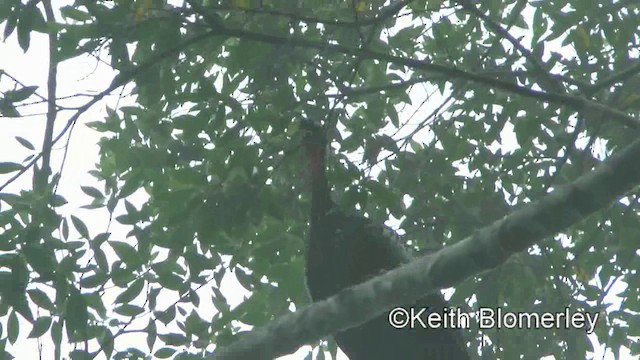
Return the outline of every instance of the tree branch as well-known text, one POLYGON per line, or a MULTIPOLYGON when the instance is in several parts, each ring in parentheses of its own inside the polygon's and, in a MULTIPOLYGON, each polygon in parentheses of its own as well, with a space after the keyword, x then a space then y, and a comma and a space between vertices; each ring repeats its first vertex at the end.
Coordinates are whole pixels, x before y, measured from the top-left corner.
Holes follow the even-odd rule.
POLYGON ((565 79, 560 75, 552 74, 546 71, 543 65, 543 61, 535 57, 533 53, 525 47, 503 27, 481 11, 474 4, 468 0, 459 0, 459 2, 467 11, 481 19, 494 33, 510 42, 532 65, 535 70, 533 75, 539 79, 539 84, 543 89, 557 92, 564 91, 564 87, 561 82, 565 79))
POLYGON ((303 344, 310 343, 331 333, 359 325, 393 307, 416 300, 428 293, 452 286, 467 278, 498 266, 503 263, 512 255, 584 219, 594 212, 608 205, 635 187, 640 183, 640 166, 636 163, 640 153, 640 139, 630 145, 601 164, 594 170, 582 176, 573 182, 559 188, 536 202, 522 208, 484 228, 476 231, 473 235, 434 254, 425 256, 366 282, 344 290, 329 299, 312 304, 294 313, 284 315, 263 327, 256 329, 235 343, 214 353, 214 358, 219 360, 232 359, 271 359, 294 351, 303 344))
POLYGON ((499 90, 532 98, 549 103, 568 106, 577 111, 590 111, 595 110, 600 114, 607 116, 633 128, 640 128, 640 120, 628 115, 623 112, 579 96, 557 93, 550 93, 526 88, 513 83, 468 72, 455 68, 431 63, 426 61, 407 58, 381 53, 366 49, 353 48, 346 46, 319 42, 297 37, 283 37, 260 33, 251 32, 240 29, 232 29, 223 27, 217 29, 213 35, 239 38, 272 44, 315 49, 322 52, 340 53, 375 60, 383 61, 412 68, 433 74, 472 81, 482 84, 491 86, 499 90))

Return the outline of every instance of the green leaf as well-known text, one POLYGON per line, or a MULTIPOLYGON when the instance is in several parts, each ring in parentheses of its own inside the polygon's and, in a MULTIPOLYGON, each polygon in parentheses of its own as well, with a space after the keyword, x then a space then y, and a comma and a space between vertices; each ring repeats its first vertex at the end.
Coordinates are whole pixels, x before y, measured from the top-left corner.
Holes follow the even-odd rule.
POLYGON ((30 150, 35 150, 35 148, 29 141, 24 138, 17 136, 15 138, 21 145, 30 150))
POLYGON ((97 189, 95 187, 85 186, 81 186, 81 190, 86 194, 91 197, 97 199, 104 199, 104 195, 97 189))
POLYGON ((115 307, 113 311, 121 315, 132 317, 138 316, 144 312, 144 308, 143 308, 139 306, 128 304, 124 304, 119 306, 115 307))
POLYGON ((255 281, 252 276, 243 270, 242 268, 237 267, 234 269, 234 273, 238 281, 245 289, 249 290, 253 289, 254 285, 254 281, 255 281))
POLYGON ((98 292, 92 292, 84 295, 88 307, 90 307, 95 310, 98 315, 102 318, 107 318, 106 312, 107 312, 103 302, 103 299, 98 292))
POLYGON ((104 285, 109 280, 109 276, 108 275, 102 272, 100 272, 93 275, 88 276, 84 277, 80 280, 80 284, 83 288, 87 288, 88 289, 100 287, 104 285))
POLYGON ((139 263, 139 257, 136 249, 126 242, 112 240, 108 242, 117 254, 118 258, 128 265, 135 266, 139 263))
POLYGON ((92 16, 84 11, 81 10, 77 8, 70 6, 65 6, 61 8, 60 9, 61 15, 65 18, 67 18, 81 22, 91 20, 92 16))
POLYGON ((162 347, 164 348, 159 349, 154 353, 154 357, 162 359, 169 358, 175 354, 176 350, 172 348, 166 347, 162 347))
POLYGON ((62 230, 61 228, 62 234, 62 238, 65 240, 67 240, 69 236, 69 229, 68 222, 66 218, 63 218, 62 221, 62 230))
POLYGON ((68 297, 65 314, 65 318, 68 329, 72 333, 80 332, 81 333, 85 332, 88 326, 88 321, 89 317, 87 308, 87 304, 83 294, 82 294, 76 289, 72 287, 68 297))
POLYGON ((31 300, 38 306, 49 311, 53 312, 55 308, 53 303, 47 294, 43 291, 39 289, 31 289, 27 291, 27 292, 31 300))
POLYGON ((92 249, 94 247, 99 247, 106 241, 107 241, 111 234, 112 233, 100 233, 95 236, 91 242, 92 249))
POLYGON ((107 272, 109 269, 109 264, 105 253, 100 247, 96 246, 92 247, 92 248, 94 255, 95 260, 98 267, 101 271, 107 272))
POLYGON ((17 163, 9 162, 0 162, 0 174, 5 174, 13 172, 22 170, 23 166, 17 163))
POLYGON ((138 223, 139 219, 139 213, 135 206, 132 204, 127 200, 125 200, 125 208, 130 222, 128 223, 133 224, 138 223))
POLYGON ((189 339, 184 336, 183 334, 175 333, 168 333, 170 334, 163 335, 159 335, 159 338, 166 344, 170 346, 183 346, 189 343, 189 339))
POLYGON ((122 261, 118 260, 112 264, 111 275, 111 279, 113 283, 117 286, 122 288, 127 287, 129 283, 133 281, 137 276, 132 268, 124 266, 122 261))
POLYGON ((157 328, 154 319, 150 318, 147 325, 146 330, 147 335, 146 342, 149 349, 151 350, 155 347, 154 346, 157 336, 157 328))
POLYGON ((63 322, 61 321, 54 321, 52 326, 51 327, 51 338, 54 343, 59 344, 61 343, 62 339, 62 332, 63 322))
POLYGON ((12 34, 16 27, 18 20, 19 11, 14 11, 7 19, 3 33, 4 39, 7 39, 12 34))
POLYGON ((432 2, 435 0, 428 1, 430 0, 415 0, 417 1, 412 1, 406 5, 414 12, 418 13, 419 12, 423 12, 425 9, 428 3, 432 2))
MULTIPOLYGON (((35 93, 38 87, 36 86, 25 86, 25 87, 15 90, 8 91, 4 93, 5 97, 8 101, 15 102, 20 102, 28 98, 35 93)), ((19 137, 15 137, 20 141, 18 138, 22 139, 29 145, 31 150, 34 150, 33 146, 27 141, 19 137)), ((26 147, 30 148, 27 145, 26 147)))
POLYGON ((21 117, 21 115, 17 110, 13 103, 7 99, 0 97, 0 113, 2 116, 10 118, 15 117, 21 117))
POLYGON ((98 339, 101 347, 103 350, 107 359, 114 358, 110 355, 113 353, 115 340, 113 334, 109 329, 105 328, 102 336, 98 339))
POLYGON ((118 295, 114 301, 114 303, 119 304, 128 303, 134 299, 139 296, 143 289, 145 283, 144 279, 137 279, 124 291, 119 295, 118 295))
POLYGON ((74 215, 70 215, 71 219, 73 225, 76 230, 80 234, 82 238, 86 239, 90 238, 87 226, 85 225, 83 221, 74 215))
POLYGON ((175 319, 176 315, 176 306, 171 305, 173 306, 169 306, 166 310, 162 311, 155 311, 154 314, 158 320, 162 322, 165 326, 166 325, 175 319))
POLYGON ((53 195, 52 206, 57 207, 59 207, 67 204, 67 203, 66 199, 62 196, 58 194, 55 194, 53 195))
POLYGON ((20 14, 20 18, 17 27, 18 42, 23 51, 26 53, 30 45, 30 34, 32 30, 32 20, 28 14, 29 13, 28 9, 31 9, 35 6, 25 7, 25 10, 20 14))
POLYGON ((29 265, 45 280, 52 280, 54 272, 57 266, 54 262, 53 254, 49 250, 44 247, 40 245, 31 245, 23 247, 23 252, 26 258, 29 265))
POLYGON ((11 311, 7 322, 7 338, 9 342, 9 343, 14 344, 16 343, 19 333, 19 324, 17 316, 15 311, 11 311))
POLYGON ((183 278, 175 274, 169 273, 158 274, 158 283, 164 287, 171 290, 180 291, 185 288, 185 282, 183 278))
POLYGON ((79 350, 77 349, 70 352, 70 359, 73 360, 92 360, 95 358, 85 350, 79 350))
POLYGON ((49 329, 51 325, 52 321, 51 317, 47 316, 37 318, 30 333, 27 338, 38 338, 45 334, 49 329))

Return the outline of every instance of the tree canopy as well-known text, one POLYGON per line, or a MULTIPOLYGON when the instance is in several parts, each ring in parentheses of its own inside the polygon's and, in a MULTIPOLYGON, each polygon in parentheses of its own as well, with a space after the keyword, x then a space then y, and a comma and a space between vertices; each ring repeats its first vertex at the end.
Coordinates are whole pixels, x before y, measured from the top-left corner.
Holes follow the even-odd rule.
POLYGON ((476 322, 464 332, 471 351, 485 358, 587 358, 595 340, 613 354, 640 354, 640 243, 638 137, 640 126, 640 5, 633 1, 419 0, 385 1, 185 0, 78 0, 64 4, 43 0, 9 0, 0 3, 5 42, 16 42, 28 55, 35 33, 46 34, 49 54, 48 75, 41 85, 24 83, 10 68, 0 69, 0 112, 4 118, 26 118, 38 102, 46 107, 41 147, 23 136, 12 142, 32 152, 25 160, 2 154, 0 168, 0 351, 15 356, 25 338, 48 338, 56 358, 233 358, 229 349, 259 348, 271 356, 284 355, 307 343, 317 349, 306 358, 336 357, 336 346, 327 334, 367 320, 392 305, 430 290, 455 287, 450 304, 470 314, 484 307, 531 313, 588 312, 600 317, 590 337, 584 329, 481 329, 476 322), (332 132, 329 177, 338 205, 397 229, 418 253, 436 253, 320 304, 310 305, 305 287, 303 251, 308 224, 309 197, 299 128, 301 119, 323 122, 332 132), (52 156, 52 149, 65 147, 64 139, 79 125, 101 133, 92 184, 83 184, 83 210, 63 211, 69 199, 57 189, 65 180, 64 157, 52 156), (117 73, 110 85, 96 92, 80 88, 73 98, 56 95, 57 84, 79 76, 61 66, 78 58, 95 62, 97 70, 110 67, 117 73), (248 294, 239 304, 231 304, 222 282, 233 277, 248 294), (32 187, 13 191, 9 186, 25 176, 33 176, 32 187), (103 106, 103 119, 88 118, 85 113, 93 106, 103 106), (94 217, 109 219, 106 229, 90 225, 94 217), (370 305, 352 313, 349 304, 370 305), (85 101, 81 106, 69 106, 70 99, 85 101), (106 108, 101 100, 119 99, 106 108), (144 340, 130 344, 141 333, 144 340))

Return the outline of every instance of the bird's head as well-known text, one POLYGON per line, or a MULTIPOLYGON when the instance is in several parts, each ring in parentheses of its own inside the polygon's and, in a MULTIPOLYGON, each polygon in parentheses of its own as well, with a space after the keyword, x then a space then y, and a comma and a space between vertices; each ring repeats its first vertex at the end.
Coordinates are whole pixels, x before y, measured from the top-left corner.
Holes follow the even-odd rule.
POLYGON ((325 129, 320 124, 307 119, 300 120, 300 130, 302 134, 302 143, 305 148, 314 147, 321 147, 323 148, 327 146, 327 138, 325 129))
POLYGON ((310 120, 305 119, 300 121, 300 126, 302 146, 305 148, 307 155, 307 159, 309 163, 309 168, 311 171, 313 176, 324 172, 327 147, 328 144, 326 131, 321 125, 310 120))

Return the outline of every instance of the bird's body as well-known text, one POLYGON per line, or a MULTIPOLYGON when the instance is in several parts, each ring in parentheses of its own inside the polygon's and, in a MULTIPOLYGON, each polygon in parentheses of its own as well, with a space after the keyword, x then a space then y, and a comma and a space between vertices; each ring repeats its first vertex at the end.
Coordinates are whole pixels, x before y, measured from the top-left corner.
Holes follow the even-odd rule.
MULTIPOLYGON (((360 283, 409 261, 412 257, 405 248, 389 230, 373 224, 365 217, 345 214, 337 208, 330 198, 330 189, 326 179, 324 142, 319 129, 311 128, 311 141, 306 141, 310 165, 312 196, 311 203, 310 236, 306 254, 307 266, 306 270, 307 284, 312 300, 316 301, 328 298, 343 289, 360 283)), ((420 327, 397 329, 391 326, 388 321, 388 312, 361 325, 335 334, 335 338, 338 345, 350 360, 377 360, 392 359, 421 360, 440 359, 465 360, 469 359, 466 348, 458 330, 454 329, 420 327)), ((425 306, 429 308, 421 318, 425 319, 428 312, 441 312, 447 305, 440 293, 433 293, 425 296, 414 304, 409 304, 403 307, 407 309, 412 307, 417 311, 425 306)))

